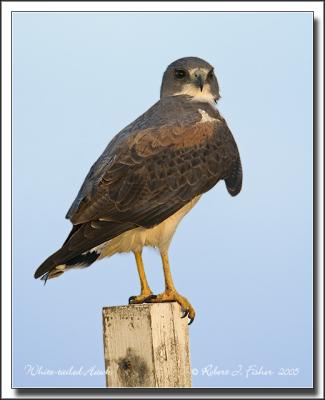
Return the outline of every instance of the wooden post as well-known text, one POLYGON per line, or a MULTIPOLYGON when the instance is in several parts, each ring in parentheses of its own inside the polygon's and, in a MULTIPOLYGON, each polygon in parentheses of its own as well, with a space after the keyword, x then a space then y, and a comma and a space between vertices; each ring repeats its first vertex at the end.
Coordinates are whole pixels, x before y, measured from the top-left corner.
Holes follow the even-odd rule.
POLYGON ((176 302, 163 303, 108 307, 103 308, 104 349, 106 376, 106 387, 191 387, 191 374, 189 350, 188 323, 187 318, 181 319, 181 308, 176 302))

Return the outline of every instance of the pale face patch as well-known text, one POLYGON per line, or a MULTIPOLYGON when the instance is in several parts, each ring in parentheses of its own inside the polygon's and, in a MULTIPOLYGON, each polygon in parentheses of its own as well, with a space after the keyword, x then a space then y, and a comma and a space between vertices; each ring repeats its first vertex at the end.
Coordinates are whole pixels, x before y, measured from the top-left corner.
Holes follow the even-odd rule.
POLYGON ((200 68, 189 69, 190 80, 191 78, 192 83, 188 83, 182 86, 182 90, 173 95, 187 95, 192 97, 192 101, 207 102, 214 105, 215 103, 215 98, 211 92, 209 83, 204 85, 202 90, 193 83, 195 80, 196 75, 201 75, 205 82, 207 75, 210 72, 206 69, 200 68))
POLYGON ((188 84, 184 85, 181 91, 174 94, 174 96, 181 95, 187 95, 191 97, 192 97, 191 101, 202 102, 206 102, 215 105, 215 100, 213 95, 212 94, 208 85, 204 85, 202 92, 199 87, 197 87, 193 84, 188 84))
POLYGON ((193 78, 195 74, 196 73, 200 73, 204 75, 205 77, 208 74, 209 70, 210 69, 204 68, 193 68, 188 70, 191 77, 193 78))

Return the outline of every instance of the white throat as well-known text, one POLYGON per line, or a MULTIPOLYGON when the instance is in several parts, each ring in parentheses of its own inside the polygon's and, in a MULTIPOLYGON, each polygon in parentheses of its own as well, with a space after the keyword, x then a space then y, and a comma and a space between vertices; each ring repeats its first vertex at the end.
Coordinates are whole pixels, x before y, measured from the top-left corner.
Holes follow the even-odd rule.
POLYGON ((208 86, 204 86, 202 91, 198 88, 196 87, 192 84, 188 84, 184 85, 181 91, 173 94, 173 96, 184 95, 190 96, 192 98, 191 101, 201 102, 205 102, 210 104, 214 106, 215 105, 215 101, 214 97, 210 91, 210 89, 208 86))

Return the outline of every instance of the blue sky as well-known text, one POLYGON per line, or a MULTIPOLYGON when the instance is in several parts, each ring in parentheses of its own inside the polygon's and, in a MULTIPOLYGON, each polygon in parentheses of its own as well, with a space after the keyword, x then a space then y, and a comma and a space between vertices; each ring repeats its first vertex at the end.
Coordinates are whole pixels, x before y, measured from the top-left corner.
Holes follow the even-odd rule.
MULTIPOLYGON (((190 326, 191 360, 194 371, 193 386, 222 387, 310 387, 312 383, 312 13, 47 13, 13 13, 13 383, 15 387, 104 387, 104 377, 96 375, 76 376, 31 375, 29 366, 53 370, 83 367, 104 369, 101 316, 101 307, 126 303, 129 296, 139 292, 139 284, 133 255, 118 255, 95 264, 87 270, 70 272, 44 286, 33 278, 34 271, 41 262, 61 245, 70 229, 70 223, 64 217, 90 167, 116 133, 158 100, 162 74, 169 63, 182 56, 199 56, 214 65, 221 89, 222 100, 217 105, 233 132, 240 150, 244 173, 243 191, 235 198, 231 198, 222 182, 205 195, 179 226, 170 249, 171 268, 177 289, 190 300, 197 312, 196 321, 190 326), (243 372, 235 376, 221 376, 207 371, 224 369, 243 372), (267 376, 249 374, 254 366, 273 372, 267 376), (283 375, 280 368, 296 370, 295 375, 283 375)), ((158 293, 163 289, 163 277, 159 255, 149 248, 144 254, 147 275, 153 289, 158 293)))

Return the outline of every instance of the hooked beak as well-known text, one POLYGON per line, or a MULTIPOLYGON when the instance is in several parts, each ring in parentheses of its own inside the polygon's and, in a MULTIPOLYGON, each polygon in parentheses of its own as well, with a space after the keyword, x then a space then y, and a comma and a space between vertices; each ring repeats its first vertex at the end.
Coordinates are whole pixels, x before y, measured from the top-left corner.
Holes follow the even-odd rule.
POLYGON ((204 79, 201 74, 197 74, 199 75, 196 75, 194 82, 200 89, 201 91, 202 92, 204 84, 204 79))

